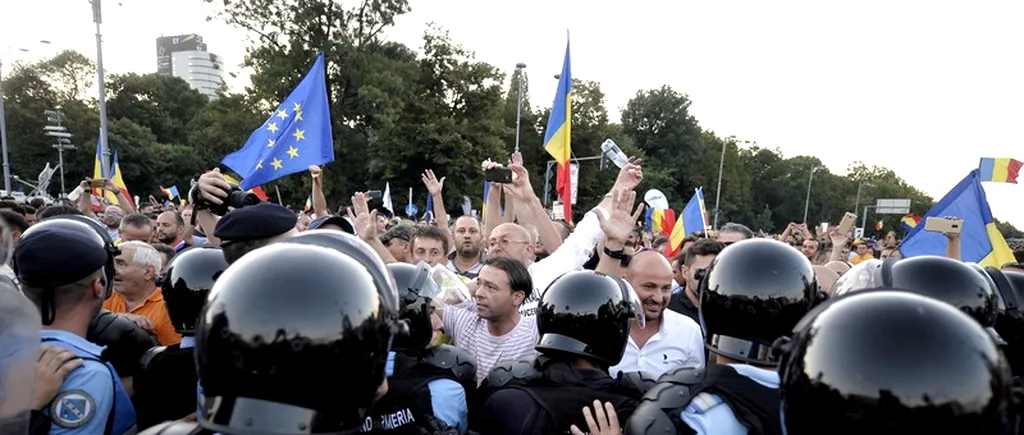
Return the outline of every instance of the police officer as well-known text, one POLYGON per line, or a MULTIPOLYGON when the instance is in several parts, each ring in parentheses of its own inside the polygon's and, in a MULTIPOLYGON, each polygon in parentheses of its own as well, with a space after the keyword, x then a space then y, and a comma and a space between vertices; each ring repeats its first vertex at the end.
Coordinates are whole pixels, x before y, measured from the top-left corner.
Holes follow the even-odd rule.
POLYGON ((140 373, 135 380, 136 395, 134 399, 138 413, 138 427, 144 429, 164 421, 180 419, 197 411, 197 398, 201 393, 196 372, 194 350, 196 326, 203 306, 216 280, 228 266, 219 248, 210 246, 194 246, 181 251, 171 261, 161 288, 168 313, 176 332, 183 336, 179 344, 166 347, 156 347, 149 351, 142 360, 140 373))
POLYGON ((870 260, 858 264, 836 282, 836 294, 840 295, 875 288, 893 288, 912 292, 948 303, 968 314, 989 331, 995 337, 999 337, 994 328, 1000 310, 998 297, 989 278, 983 271, 974 269, 966 263, 940 256, 921 256, 900 260, 893 258, 882 260, 870 260))
MULTIPOLYGON (((91 321, 86 335, 86 340, 105 348, 103 354, 104 359, 112 365, 120 378, 128 396, 134 399, 133 379, 139 369, 139 362, 146 352, 159 345, 155 335, 124 316, 101 308, 100 313, 91 321)), ((50 217, 44 220, 59 219, 67 219, 87 224, 100 236, 104 243, 110 250, 114 249, 115 243, 107 229, 97 221, 80 214, 69 214, 50 217)))
POLYGON ((536 359, 505 362, 495 367, 480 387, 479 410, 474 412, 473 428, 483 434, 548 434, 567 433, 573 425, 585 427, 581 409, 597 400, 611 403, 620 417, 625 419, 632 413, 644 392, 632 376, 609 377, 608 368, 620 362, 627 343, 631 318, 642 325, 644 317, 637 298, 631 287, 622 279, 590 271, 569 272, 555 280, 540 297, 537 321, 540 339, 536 349, 541 353, 536 359))
POLYGON ((903 290, 880 289, 850 293, 830 301, 808 316, 798 325, 781 363, 781 392, 783 419, 788 435, 817 434, 999 434, 1013 433, 1009 367, 992 338, 977 322, 945 303, 903 290))
POLYGON ((403 263, 392 263, 387 266, 395 278, 400 304, 400 319, 406 322, 408 333, 395 337, 387 365, 388 393, 375 404, 366 418, 363 428, 363 432, 405 434, 440 433, 465 434, 468 427, 468 410, 467 395, 476 389, 476 363, 472 356, 462 349, 447 345, 432 346, 434 333, 432 302, 442 291, 430 275, 430 268, 424 263, 414 265, 403 263))
POLYGON ((130 433, 135 427, 135 411, 115 369, 101 357, 103 348, 87 341, 85 337, 90 323, 100 310, 102 303, 110 294, 113 274, 113 259, 118 250, 103 240, 90 225, 70 219, 50 219, 37 224, 23 234, 15 250, 14 267, 24 293, 40 310, 43 327, 42 342, 72 349, 85 363, 68 375, 57 394, 45 411, 52 421, 51 433, 112 434, 130 433))
POLYGON ((772 350, 772 344, 781 337, 788 335, 799 320, 825 297, 819 292, 811 263, 801 252, 786 244, 769 239, 751 239, 737 242, 722 250, 699 283, 699 314, 711 355, 707 369, 681 368, 662 375, 626 424, 625 433, 630 435, 676 433, 717 434, 780 434, 777 363, 779 358, 772 350))
POLYGON ((992 279, 997 291, 1001 308, 994 327, 1000 336, 1007 344, 1003 350, 1017 379, 1024 375, 1024 305, 1024 273, 1012 271, 1007 269, 1002 270, 992 267, 985 267, 984 272, 992 279))
POLYGON ((329 248, 308 244, 278 243, 250 252, 226 270, 217 280, 207 300, 196 333, 196 360, 203 387, 204 405, 197 423, 171 422, 148 428, 143 434, 215 433, 230 434, 257 433, 327 433, 359 429, 372 402, 387 391, 385 368, 389 345, 397 329, 398 302, 393 282, 379 257, 367 261, 329 248))

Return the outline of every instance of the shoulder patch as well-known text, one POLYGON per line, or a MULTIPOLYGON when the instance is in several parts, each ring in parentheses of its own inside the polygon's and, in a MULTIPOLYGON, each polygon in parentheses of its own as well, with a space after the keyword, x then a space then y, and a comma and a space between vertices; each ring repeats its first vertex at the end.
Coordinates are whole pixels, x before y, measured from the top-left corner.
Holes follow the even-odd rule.
POLYGON ((76 389, 62 392, 56 397, 52 401, 50 409, 50 416, 54 423, 63 428, 77 428, 82 426, 89 422, 95 413, 95 404, 94 399, 84 390, 76 389))
POLYGON ((691 414, 699 415, 725 402, 719 397, 709 393, 700 393, 692 399, 690 403, 683 412, 691 414))

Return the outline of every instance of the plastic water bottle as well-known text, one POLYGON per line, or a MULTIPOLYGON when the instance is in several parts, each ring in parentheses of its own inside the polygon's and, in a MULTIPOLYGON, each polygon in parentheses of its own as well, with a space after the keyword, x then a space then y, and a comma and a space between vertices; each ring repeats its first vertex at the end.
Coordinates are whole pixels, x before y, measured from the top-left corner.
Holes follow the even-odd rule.
POLYGON ((629 164, 629 159, 621 150, 613 140, 609 138, 602 143, 601 147, 603 154, 613 162, 617 167, 622 168, 629 164))

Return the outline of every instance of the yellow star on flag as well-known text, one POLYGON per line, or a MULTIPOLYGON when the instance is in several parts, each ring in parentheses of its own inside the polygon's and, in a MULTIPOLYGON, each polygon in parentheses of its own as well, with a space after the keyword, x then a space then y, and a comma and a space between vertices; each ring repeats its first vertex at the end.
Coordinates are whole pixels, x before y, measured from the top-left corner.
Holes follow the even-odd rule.
POLYGON ((294 103, 293 108, 293 112, 298 112, 301 110, 301 106, 300 103, 294 103))
POLYGON ((296 129, 294 133, 292 134, 294 138, 295 136, 296 141, 298 141, 304 139, 304 131, 300 129, 296 129))
POLYGON ((272 148, 275 144, 276 143, 274 139, 273 140, 272 138, 268 140, 268 148, 272 148))
POLYGON ((286 111, 282 109, 278 111, 276 116, 282 119, 282 120, 287 119, 288 115, 287 111, 286 111))
POLYGON ((267 127, 270 132, 276 133, 278 130, 276 123, 269 123, 268 127, 267 127))
POLYGON ((300 121, 303 120, 301 111, 296 111, 295 114, 295 119, 296 121, 300 121))
POLYGON ((271 163, 273 167, 277 170, 281 169, 283 165, 282 161, 276 158, 274 158, 271 163))
POLYGON ((263 161, 262 159, 258 161, 257 164, 256 168, 258 169, 262 169, 262 161, 263 161))
POLYGON ((290 157, 290 158, 294 158, 298 157, 298 149, 294 147, 290 146, 287 152, 290 157))

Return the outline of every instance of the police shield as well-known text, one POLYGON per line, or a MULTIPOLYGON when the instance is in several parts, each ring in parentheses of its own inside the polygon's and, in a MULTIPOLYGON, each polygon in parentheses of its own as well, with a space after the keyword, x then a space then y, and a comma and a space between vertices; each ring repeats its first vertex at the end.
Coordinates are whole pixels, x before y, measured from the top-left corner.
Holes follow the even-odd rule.
POLYGON ((5 434, 28 433, 30 413, 32 404, 36 364, 40 346, 40 315, 35 306, 9 281, 0 281, 0 432, 5 434))

